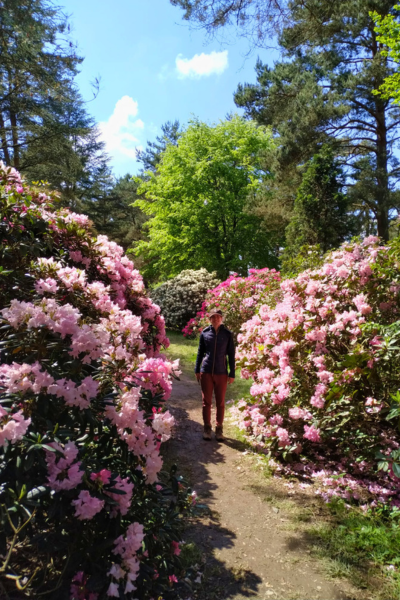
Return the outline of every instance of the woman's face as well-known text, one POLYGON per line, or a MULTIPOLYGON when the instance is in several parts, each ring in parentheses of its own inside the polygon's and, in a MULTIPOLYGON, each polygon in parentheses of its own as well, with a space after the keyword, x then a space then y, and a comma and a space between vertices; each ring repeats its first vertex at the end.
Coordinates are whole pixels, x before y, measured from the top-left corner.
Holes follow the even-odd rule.
POLYGON ((210 316, 210 321, 214 329, 218 329, 222 322, 223 318, 221 315, 215 314, 210 316))

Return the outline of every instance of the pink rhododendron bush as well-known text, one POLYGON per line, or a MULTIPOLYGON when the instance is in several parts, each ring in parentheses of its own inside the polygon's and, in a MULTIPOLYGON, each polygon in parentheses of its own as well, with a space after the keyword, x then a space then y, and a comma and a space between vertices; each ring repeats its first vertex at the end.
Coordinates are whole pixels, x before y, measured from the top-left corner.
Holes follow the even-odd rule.
POLYGON ((329 254, 321 268, 305 271, 295 278, 281 281, 279 302, 257 304, 256 314, 244 324, 239 335, 238 360, 243 376, 254 380, 251 390, 252 401, 242 400, 233 410, 239 425, 260 449, 287 460, 286 466, 279 467, 280 471, 297 472, 305 481, 318 479, 325 498, 336 495, 365 502, 382 502, 400 506, 399 424, 400 410, 400 349, 400 244, 398 239, 386 247, 380 246, 376 238, 370 237, 359 243, 348 244, 329 254))
POLYGON ((218 309, 223 312, 225 325, 237 336, 243 323, 250 319, 255 313, 257 306, 267 297, 272 301, 273 291, 279 289, 280 275, 273 269, 264 268, 259 270, 255 269, 249 269, 249 277, 243 277, 233 274, 226 280, 213 289, 209 291, 202 305, 201 309, 194 318, 189 321, 183 331, 184 337, 194 337, 202 331, 209 323, 207 315, 211 309, 218 309))
POLYGON ((182 511, 191 504, 191 496, 175 475, 161 476, 160 444, 170 438, 173 419, 165 406, 178 365, 167 362, 159 350, 168 345, 160 310, 146 297, 142 279, 120 247, 103 236, 91 237, 87 216, 55 209, 53 198, 25 186, 17 172, 0 165, 0 265, 1 320, 0 325, 0 452, 1 559, 0 596, 9 598, 40 597, 75 600, 109 598, 177 598, 182 570, 178 554, 182 511))

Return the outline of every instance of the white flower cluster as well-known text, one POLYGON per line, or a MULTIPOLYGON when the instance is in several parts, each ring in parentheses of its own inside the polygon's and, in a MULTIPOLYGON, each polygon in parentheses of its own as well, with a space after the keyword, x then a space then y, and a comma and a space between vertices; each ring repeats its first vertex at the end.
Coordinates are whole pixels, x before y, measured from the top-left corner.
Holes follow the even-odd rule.
POLYGON ((208 291, 217 286, 220 282, 217 278, 215 272, 209 273, 205 268, 198 270, 184 270, 174 278, 162 284, 151 293, 152 301, 160 307, 165 320, 166 327, 173 329, 182 329, 190 319, 196 316, 196 314, 201 308, 208 291))

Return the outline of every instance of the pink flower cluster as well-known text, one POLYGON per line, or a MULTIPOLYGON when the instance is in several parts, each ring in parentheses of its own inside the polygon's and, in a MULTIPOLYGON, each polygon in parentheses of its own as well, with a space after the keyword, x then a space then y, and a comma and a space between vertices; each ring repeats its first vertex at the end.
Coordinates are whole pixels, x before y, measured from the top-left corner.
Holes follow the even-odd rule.
POLYGON ((84 410, 90 405, 90 401, 97 396, 98 392, 99 384, 89 376, 83 379, 79 385, 65 378, 55 381, 53 377, 43 370, 38 362, 31 365, 13 363, 10 365, 2 365, 0 368, 0 386, 7 392, 14 393, 32 391, 34 394, 45 393, 63 398, 68 406, 77 406, 84 410))
POLYGON ((98 600, 98 594, 88 590, 86 585, 87 583, 87 577, 82 570, 74 576, 72 580, 72 584, 70 590, 70 600, 98 600))
MULTIPOLYGON (((139 569, 139 561, 137 558, 137 552, 141 547, 144 537, 143 526, 136 522, 128 526, 125 536, 120 536, 114 541, 115 546, 113 553, 119 556, 123 565, 114 564, 109 573, 116 581, 125 580, 125 594, 135 590, 134 581, 136 580, 139 569)), ((119 597, 119 587, 116 583, 112 582, 109 587, 108 592, 109 596, 119 597)))
POLYGON ((53 490, 57 492, 64 490, 71 490, 78 486, 82 481, 84 473, 81 469, 81 462, 76 460, 78 456, 78 449, 75 443, 71 441, 66 444, 64 448, 56 442, 53 442, 48 445, 54 448, 54 452, 46 451, 46 459, 48 470, 48 482, 53 490), (59 459, 57 453, 62 455, 59 459))
MULTIPOLYGON (((318 424, 323 412, 327 395, 334 386, 341 386, 343 393, 352 397, 351 391, 358 381, 360 369, 345 369, 337 364, 338 356, 347 356, 350 347, 354 356, 358 353, 366 371, 366 379, 377 360, 376 350, 380 345, 372 333, 369 339, 364 332, 364 325, 368 320, 380 320, 382 302, 391 302, 391 319, 398 318, 399 306, 397 285, 375 267, 386 262, 388 255, 387 247, 379 246, 377 238, 369 237, 360 244, 347 245, 332 253, 320 269, 305 271, 294 279, 287 279, 280 284, 280 298, 275 294, 270 305, 258 303, 254 316, 244 324, 238 337, 239 345, 237 354, 243 377, 255 379, 250 391, 256 402, 254 406, 236 408, 236 416, 247 431, 262 437, 275 439, 279 446, 297 448, 302 441, 320 443, 324 434, 318 424), (261 423, 258 412, 261 408, 264 416, 270 411, 269 418, 261 423), (272 420, 277 413, 283 421, 273 425, 272 420), (300 421, 309 422, 301 427, 300 421)), ((368 398, 365 404, 367 412, 378 414, 383 405, 368 398)))
MULTIPOLYGON (((29 301, 16 290, 15 297, 0 312, 1 323, 12 328, 20 341, 19 356, 25 357, 18 362, 0 365, 0 392, 13 402, 9 410, 0 405, 0 447, 18 443, 30 430, 38 431, 35 420, 38 404, 45 401, 54 413, 65 414, 76 423, 67 442, 46 442, 44 480, 53 492, 64 496, 72 506, 75 517, 84 524, 102 512, 106 517, 127 516, 132 510, 134 485, 126 473, 114 474, 104 467, 93 473, 86 445, 78 442, 82 422, 91 414, 99 421, 104 421, 103 435, 117 435, 136 459, 132 464, 142 471, 148 484, 156 483, 162 464, 159 446, 171 436, 173 417, 164 409, 149 416, 140 406, 142 391, 147 390, 166 401, 171 392, 173 377, 179 374, 178 360, 171 364, 159 353, 162 347, 168 347, 164 321, 159 308, 146 296, 142 277, 120 247, 105 236, 91 237, 89 217, 63 209, 55 211, 49 195, 25 188, 18 173, 0 164, 0 178, 10 199, 7 223, 9 227, 29 228, 30 219, 43 220, 55 248, 60 249, 59 260, 45 255, 26 267, 31 285, 29 301), (78 376, 79 370, 69 370, 68 354, 82 363, 84 375, 78 376), (112 388, 114 400, 104 399, 112 388), (37 354, 38 360, 29 364, 30 356, 37 354), (62 353, 63 360, 58 360, 57 352, 62 353)), ((143 526, 133 522, 115 542, 114 553, 122 563, 111 566, 109 596, 118 596, 118 584, 123 578, 126 594, 133 592, 139 566, 137 554, 144 537, 143 526)), ((97 595, 87 592, 85 575, 80 571, 72 582, 71 597, 96 599, 97 595)))
MULTIPOLYGON (((289 477, 293 480, 295 476, 300 482, 296 490, 293 485, 291 495, 308 489, 314 494, 322 497, 326 503, 335 497, 344 499, 346 503, 357 502, 363 510, 375 507, 380 504, 400 508, 400 492, 399 481, 391 472, 374 471, 374 465, 366 461, 356 461, 352 458, 342 458, 339 463, 327 453, 323 456, 316 453, 312 460, 303 457, 300 462, 281 464, 271 460, 270 465, 271 469, 277 474, 289 477)), ((387 439, 388 448, 397 448, 400 444, 392 439, 387 439)))
POLYGON ((111 497, 116 503, 116 505, 111 512, 111 516, 116 516, 120 512, 124 516, 128 513, 129 509, 130 509, 134 484, 130 482, 127 477, 122 479, 120 475, 116 475, 116 480, 113 486, 116 489, 124 493, 120 494, 106 491, 104 492, 111 497))
POLYGON ((153 419, 152 426, 153 430, 157 433, 161 442, 167 441, 171 436, 171 431, 174 424, 174 418, 168 411, 161 413, 156 413, 153 419))
POLYGON ((92 519, 97 513, 101 511, 104 506, 104 501, 90 495, 89 491, 83 489, 79 494, 77 499, 72 501, 72 503, 75 507, 75 515, 79 520, 92 519))
POLYGON ((24 436, 31 422, 30 418, 25 419, 22 410, 15 412, 9 412, 0 405, 0 446, 4 446, 8 443, 14 444, 24 436))
POLYGON ((179 359, 178 359, 172 363, 167 362, 161 358, 150 358, 143 361, 140 365, 135 375, 135 377, 139 382, 142 388, 150 390, 153 394, 162 393, 165 400, 169 399, 172 389, 171 376, 175 376, 177 377, 182 373, 179 369, 179 359))
POLYGON ((263 268, 265 269, 249 269, 249 277, 243 277, 233 274, 225 281, 209 292, 200 310, 195 317, 189 321, 183 330, 184 336, 192 336, 201 332, 204 327, 208 325, 207 315, 211 309, 218 309, 223 311, 225 325, 237 335, 240 330, 242 324, 254 315, 256 306, 260 303, 265 296, 270 294, 279 287, 280 274, 273 269, 263 268))
POLYGON ((116 427, 120 438, 126 442, 130 451, 143 460, 143 471, 149 484, 157 481, 157 477, 162 465, 162 460, 159 454, 160 444, 156 438, 157 434, 146 421, 144 411, 140 410, 139 406, 140 388, 134 386, 131 390, 127 391, 120 396, 120 401, 118 407, 108 406, 106 410, 106 414, 109 419, 116 427))

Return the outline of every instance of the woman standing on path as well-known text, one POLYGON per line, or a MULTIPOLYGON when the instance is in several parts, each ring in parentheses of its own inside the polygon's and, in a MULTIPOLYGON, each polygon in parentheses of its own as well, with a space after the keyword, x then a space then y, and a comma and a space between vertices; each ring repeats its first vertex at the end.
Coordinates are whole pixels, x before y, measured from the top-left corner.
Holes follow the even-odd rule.
POLYGON ((233 383, 235 376, 235 350, 232 332, 223 325, 223 316, 221 310, 214 310, 208 314, 211 324, 201 332, 195 368, 196 379, 200 382, 202 391, 204 432, 203 439, 211 441, 211 409, 213 390, 215 394, 216 406, 216 437, 217 441, 223 441, 223 423, 225 407, 225 396, 228 383, 233 383), (227 355, 229 362, 229 377, 227 367, 227 355))

